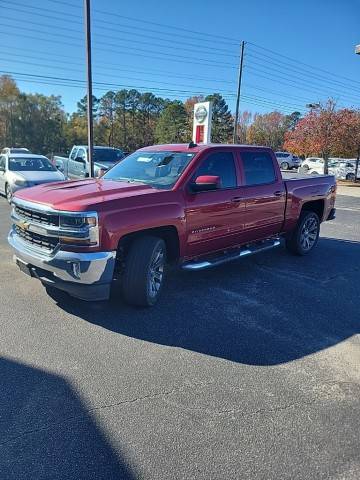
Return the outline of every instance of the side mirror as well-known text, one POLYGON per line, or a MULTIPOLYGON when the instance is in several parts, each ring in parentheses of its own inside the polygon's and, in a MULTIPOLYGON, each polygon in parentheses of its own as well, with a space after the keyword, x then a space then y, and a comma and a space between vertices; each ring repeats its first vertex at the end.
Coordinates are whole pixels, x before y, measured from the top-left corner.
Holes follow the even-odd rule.
POLYGON ((191 188, 193 192, 211 191, 219 189, 221 185, 220 178, 219 176, 205 175, 196 178, 195 182, 191 184, 191 188))

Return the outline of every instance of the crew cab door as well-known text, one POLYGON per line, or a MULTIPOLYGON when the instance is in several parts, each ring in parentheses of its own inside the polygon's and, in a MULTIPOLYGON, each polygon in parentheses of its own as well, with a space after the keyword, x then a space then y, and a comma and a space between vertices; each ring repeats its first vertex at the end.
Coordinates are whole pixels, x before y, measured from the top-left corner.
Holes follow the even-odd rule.
POLYGON ((284 217, 286 202, 286 191, 276 159, 269 151, 249 149, 250 150, 242 149, 238 155, 239 166, 241 174, 241 186, 238 193, 245 203, 244 224, 244 233, 241 240, 245 243, 269 237, 280 233, 284 221, 284 217))
POLYGON ((186 186, 185 195, 186 234, 187 238, 185 256, 191 257, 226 248, 238 243, 239 234, 243 231, 245 204, 239 197, 240 191, 238 184, 238 171, 234 152, 230 149, 222 149, 218 151, 213 150, 202 159, 194 174, 186 186), (210 191, 195 192, 191 191, 191 184, 198 177, 204 175, 214 175, 220 177, 220 188, 210 191))

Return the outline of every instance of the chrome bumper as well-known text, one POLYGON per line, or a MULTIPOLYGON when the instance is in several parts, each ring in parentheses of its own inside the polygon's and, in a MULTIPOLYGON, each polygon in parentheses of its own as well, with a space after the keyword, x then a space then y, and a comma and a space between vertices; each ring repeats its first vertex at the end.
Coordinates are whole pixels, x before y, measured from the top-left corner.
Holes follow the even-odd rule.
POLYGON ((109 293, 114 271, 116 252, 92 252, 86 253, 70 252, 59 250, 51 256, 34 250, 30 247, 11 229, 8 238, 8 242, 15 249, 14 262, 19 260, 28 267, 31 275, 39 279, 44 283, 66 291, 72 295, 88 300, 101 300, 107 298, 109 293), (95 288, 98 285, 99 289, 95 288))

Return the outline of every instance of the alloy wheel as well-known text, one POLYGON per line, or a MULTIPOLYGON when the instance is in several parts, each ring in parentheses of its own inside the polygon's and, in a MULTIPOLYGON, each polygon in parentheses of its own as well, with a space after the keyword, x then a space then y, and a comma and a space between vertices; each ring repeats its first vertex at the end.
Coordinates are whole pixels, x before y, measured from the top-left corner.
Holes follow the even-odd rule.
POLYGON ((165 253, 161 245, 154 252, 149 268, 148 285, 148 291, 150 297, 155 298, 158 294, 160 290, 162 283, 164 275, 165 259, 165 253))
POLYGON ((304 251, 310 251, 316 243, 318 236, 319 225, 317 219, 313 216, 309 216, 305 221, 302 227, 300 237, 300 244, 304 251))

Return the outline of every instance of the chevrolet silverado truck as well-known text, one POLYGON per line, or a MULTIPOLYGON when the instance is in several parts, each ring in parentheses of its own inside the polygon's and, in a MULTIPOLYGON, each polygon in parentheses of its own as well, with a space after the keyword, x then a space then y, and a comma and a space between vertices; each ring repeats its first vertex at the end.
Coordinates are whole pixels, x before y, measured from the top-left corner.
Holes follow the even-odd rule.
POLYGON ((287 179, 282 177, 276 157, 271 149, 264 147, 229 145, 197 145, 185 144, 151 146, 138 150, 113 167, 101 178, 59 183, 36 187, 18 192, 13 197, 12 226, 8 239, 15 252, 14 258, 21 271, 40 280, 45 286, 57 288, 83 300, 104 300, 109 298, 112 287, 120 290, 126 302, 140 306, 151 306, 157 301, 164 282, 167 264, 175 262, 188 271, 201 270, 280 246, 282 236, 290 252, 299 255, 309 254, 317 244, 321 222, 334 219, 336 184, 333 176, 328 175, 312 177, 286 173, 287 179))
MULTIPOLYGON (((54 156, 52 160, 57 169, 63 173, 67 179, 77 180, 89 177, 89 172, 88 147, 84 145, 74 145, 70 152, 69 157, 54 156)), ((125 154, 122 150, 110 147, 94 146, 93 150, 94 172, 94 176, 98 177, 102 175, 119 161, 124 158, 125 154)))

